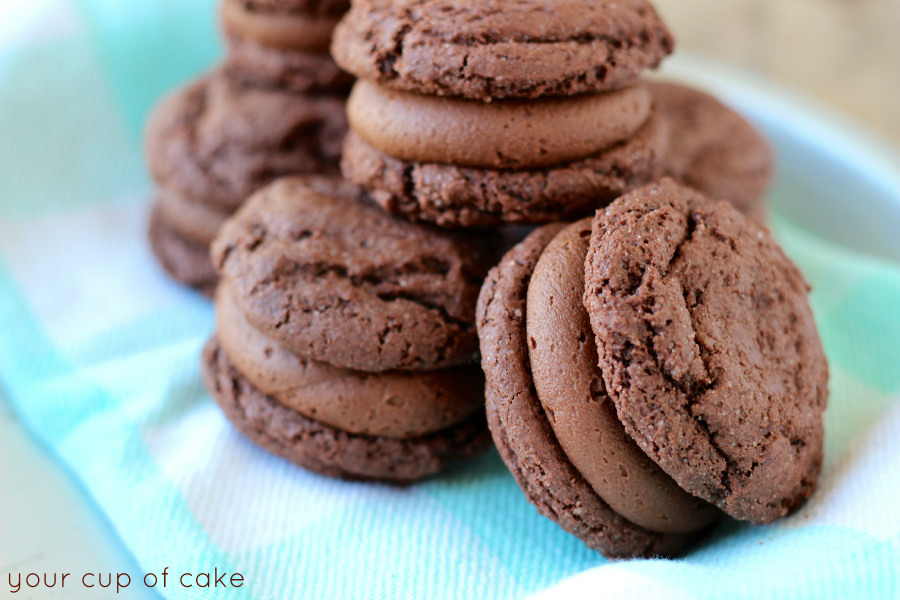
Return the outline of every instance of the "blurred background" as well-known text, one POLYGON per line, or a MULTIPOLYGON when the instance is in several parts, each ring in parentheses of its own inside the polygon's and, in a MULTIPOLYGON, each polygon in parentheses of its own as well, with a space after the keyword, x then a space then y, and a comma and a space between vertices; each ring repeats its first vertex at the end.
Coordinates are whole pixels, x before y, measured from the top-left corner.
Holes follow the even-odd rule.
POLYGON ((655 4, 676 36, 679 50, 711 57, 756 73, 847 114, 893 143, 895 148, 900 146, 900 0, 655 0, 655 4))
MULTIPOLYGON (((900 0, 654 0, 678 40, 678 51, 709 57, 760 75, 838 110, 900 148, 900 0)), ((221 52, 215 25, 215 0, 0 0, 0 52, 8 48, 25 22, 38 13, 71 13, 71 17, 88 22, 96 50, 114 77, 129 75, 133 86, 135 64, 141 64, 146 85, 131 92, 136 121, 142 117, 159 94, 212 63, 221 52), (180 68, 162 73, 154 65, 160 53, 180 53, 180 68), (167 22, 161 22, 159 15, 167 15, 167 22)))

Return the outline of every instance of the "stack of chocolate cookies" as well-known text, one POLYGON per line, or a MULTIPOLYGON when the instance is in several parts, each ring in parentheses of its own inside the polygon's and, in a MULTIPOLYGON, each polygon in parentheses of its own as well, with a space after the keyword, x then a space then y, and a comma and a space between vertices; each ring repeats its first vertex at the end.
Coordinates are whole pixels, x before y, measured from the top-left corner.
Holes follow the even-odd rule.
POLYGON ((484 414, 483 376, 476 362, 478 345, 474 317, 475 301, 486 272, 496 259, 489 244, 477 237, 446 232, 398 220, 365 201, 361 188, 337 178, 285 178, 261 190, 223 227, 212 247, 213 262, 222 279, 216 295, 217 332, 204 349, 203 372, 207 387, 231 422, 246 436, 268 450, 315 472, 344 478, 410 482, 435 473, 450 462, 475 456, 490 445, 484 414))
MULTIPOLYGON (((301 37, 323 43, 335 22, 325 2, 316 18, 297 17, 288 3, 233 0, 222 5, 230 56, 193 110, 160 109, 207 118, 159 117, 150 143, 168 163, 156 221, 173 228, 168 206, 209 206, 207 189, 241 192, 204 227, 205 241, 215 233, 209 281, 221 281, 216 294, 217 330, 202 353, 205 385, 236 427, 257 444, 310 470, 331 476, 407 483, 434 474, 451 462, 476 456, 489 445, 488 425, 503 458, 530 500, 561 526, 611 557, 674 554, 717 521, 721 513, 765 523, 794 509, 812 492, 821 461, 821 414, 826 402, 827 370, 800 275, 758 223, 765 219, 764 194, 773 173, 769 146, 749 124, 715 99, 683 86, 640 79, 674 48, 671 35, 647 0, 514 0, 357 0, 336 27, 331 49, 337 65, 359 78, 349 98, 341 169, 346 177, 285 177, 242 199, 272 179, 312 162, 311 140, 332 151, 325 128, 305 127, 298 112, 282 130, 289 102, 262 110, 211 110, 241 93, 294 95, 341 80, 337 73, 294 54, 301 37), (505 226, 545 224, 512 248, 505 226), (174 182, 204 182, 169 203, 164 196, 174 182)), ((316 155, 322 170, 331 154, 316 155)), ((302 0, 290 6, 310 14, 302 0)))
POLYGON ((490 429, 502 457, 532 504, 567 530, 610 557, 676 554, 725 515, 767 524, 795 510, 814 490, 822 459, 822 413, 827 402, 827 366, 809 306, 805 281, 766 231, 764 195, 772 176, 772 155, 764 139, 738 115, 708 95, 685 86, 640 80, 643 70, 657 66, 673 48, 672 37, 648 1, 518 0, 504 3, 469 0, 357 0, 336 29, 331 51, 338 65, 359 78, 348 101, 349 132, 341 165, 344 177, 363 187, 374 202, 398 217, 451 229, 479 228, 478 236, 502 238, 501 225, 582 221, 545 225, 514 246, 491 272, 481 292, 477 313, 490 429))
POLYGON ((209 258, 209 245, 222 223, 255 191, 281 176, 302 173, 337 173, 342 140, 346 131, 345 98, 353 78, 339 69, 327 53, 332 31, 341 14, 349 7, 345 0, 222 0, 221 15, 229 52, 223 64, 162 102, 150 118, 145 149, 151 173, 159 188, 151 218, 150 237, 152 248, 165 270, 174 278, 211 296, 218 278, 209 258))
POLYGON ((771 156, 763 139, 743 120, 703 94, 664 85, 649 85, 640 79, 643 70, 654 67, 674 48, 673 38, 648 0, 602 1, 521 0, 506 3, 453 0, 359 0, 336 29, 331 52, 339 65, 359 78, 347 106, 351 131, 345 144, 341 170, 347 178, 367 188, 378 203, 393 214, 446 227, 494 226, 503 223, 544 223, 581 217, 632 189, 667 173, 720 198, 739 187, 738 208, 752 208, 756 217, 771 173, 771 156), (733 173, 759 181, 754 187, 728 186, 733 173), (693 176, 713 172, 713 177, 693 176))
POLYGON ((638 80, 643 70, 657 65, 673 48, 673 39, 649 3, 641 0, 592 2, 525 0, 509 3, 426 0, 360 0, 336 29, 331 52, 340 66, 360 78, 348 103, 349 132, 341 168, 347 178, 367 188, 380 205, 393 214, 446 227, 492 226, 504 223, 541 223, 581 216, 607 203, 635 185, 650 181, 660 172, 667 141, 666 128, 654 106, 650 90, 638 80))

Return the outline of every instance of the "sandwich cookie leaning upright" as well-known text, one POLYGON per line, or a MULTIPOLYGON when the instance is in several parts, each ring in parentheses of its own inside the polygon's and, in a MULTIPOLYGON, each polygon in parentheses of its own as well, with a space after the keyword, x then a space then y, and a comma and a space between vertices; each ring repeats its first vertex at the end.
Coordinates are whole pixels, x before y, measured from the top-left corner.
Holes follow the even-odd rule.
POLYGON ((343 98, 327 95, 309 96, 276 89, 251 87, 230 77, 225 71, 218 69, 167 98, 155 109, 148 124, 145 145, 150 172, 158 187, 150 225, 151 246, 165 269, 176 280, 211 295, 219 278, 209 259, 209 245, 222 223, 256 190, 281 176, 300 173, 335 173, 346 128, 345 103, 343 98))
POLYGON ((468 0, 362 0, 355 3, 335 30, 332 52, 338 64, 360 78, 347 104, 351 131, 345 143, 342 170, 347 178, 363 186, 388 212, 446 227, 469 227, 516 223, 539 223, 581 216, 658 175, 667 140, 665 124, 653 107, 652 96, 639 79, 642 70, 656 66, 674 47, 670 34, 648 1, 595 2, 519 0, 499 3, 468 0))
POLYGON ((675 555, 714 524, 720 512, 757 523, 769 522, 796 509, 813 492, 822 456, 822 415, 827 399, 827 365, 806 298, 808 289, 799 272, 767 234, 725 202, 713 202, 669 179, 634 191, 591 218, 569 226, 553 225, 537 230, 516 247, 490 273, 479 297, 478 316, 489 425, 502 457, 529 500, 546 516, 609 557, 675 555))
POLYGON ((595 219, 585 267, 584 303, 598 345, 600 371, 622 424, 641 449, 686 491, 713 504, 732 517, 762 524, 781 518, 798 508, 814 491, 823 456, 823 414, 828 400, 828 365, 808 300, 809 287, 799 270, 768 233, 724 202, 714 202, 667 179, 616 202, 595 219))
POLYGON ((394 219, 364 199, 360 188, 342 180, 323 178, 285 178, 260 191, 225 225, 211 248, 214 264, 223 278, 216 297, 217 332, 204 349, 203 370, 207 387, 231 422, 255 443, 303 467, 330 476, 406 483, 434 474, 452 462, 474 457, 490 445, 483 410, 483 377, 478 367, 474 307, 480 283, 494 258, 492 250, 476 237, 452 234, 394 219))

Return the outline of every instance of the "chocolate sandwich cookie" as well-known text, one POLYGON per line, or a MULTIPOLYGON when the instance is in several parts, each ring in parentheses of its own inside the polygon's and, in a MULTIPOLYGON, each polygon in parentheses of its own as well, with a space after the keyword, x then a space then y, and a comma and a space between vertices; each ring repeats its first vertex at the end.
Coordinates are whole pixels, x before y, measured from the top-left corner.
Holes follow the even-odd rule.
POLYGON ((652 95, 639 80, 643 69, 655 67, 673 48, 673 40, 651 5, 644 0, 584 2, 571 0, 492 2, 465 0, 356 1, 336 30, 331 50, 338 64, 359 77, 347 106, 351 133, 346 139, 341 167, 345 177, 367 188, 382 208, 406 218, 449 228, 541 223, 583 217, 629 190, 653 180, 660 172, 662 155, 668 144, 665 124, 654 109, 652 95))
POLYGON ((348 100, 348 122, 353 131, 370 145, 397 159, 496 169, 528 169, 550 167, 597 154, 632 137, 647 121, 652 111, 652 95, 644 85, 632 85, 604 94, 587 94, 569 99, 544 98, 527 101, 511 101, 487 103, 416 94, 392 90, 361 79, 354 88, 348 100))
POLYGON ((481 411, 483 390, 476 366, 465 366, 428 372, 394 371, 372 373, 339 368, 323 362, 308 359, 286 350, 250 323, 234 298, 234 290, 228 285, 222 285, 216 296, 217 338, 232 363, 257 389, 287 407, 308 415, 324 423, 351 433, 401 438, 437 432, 461 422, 481 411))
POLYGON ((226 220, 232 213, 231 208, 225 208, 201 202, 186 196, 177 190, 161 188, 157 190, 154 209, 159 219, 181 237, 187 241, 203 247, 208 256, 208 246, 226 220))
POLYGON ((452 427, 434 433, 403 438, 355 434, 325 424, 285 405, 258 390, 233 365, 217 340, 213 338, 204 348, 202 370, 205 385, 231 423, 246 437, 266 450, 311 471, 327 476, 347 479, 387 481, 400 484, 413 482, 434 474, 451 464, 476 457, 490 446, 490 437, 480 413, 452 427))
POLYGON ((212 247, 213 263, 236 291, 236 299, 252 323, 290 351, 341 367, 372 372, 394 369, 428 370, 470 363, 477 355, 477 337, 474 321, 475 302, 483 277, 493 260, 488 241, 477 235, 453 234, 395 219, 373 205, 364 202, 362 189, 342 180, 285 178, 260 191, 251 205, 226 224, 212 247))
POLYGON ((349 0, 263 2, 248 0, 221 0, 220 15, 228 47, 228 52, 225 67, 231 77, 251 85, 277 88, 298 92, 339 92, 347 90, 354 79, 338 67, 328 53, 333 31, 342 14, 349 9, 349 0))
POLYGON ((365 201, 361 189, 342 180, 325 178, 286 178, 260 191, 223 227, 212 247, 213 261, 222 278, 216 298, 217 334, 206 350, 204 366, 208 388, 237 427, 260 445, 305 467, 330 475, 406 482, 430 475, 452 461, 476 455, 490 443, 483 416, 483 377, 472 361, 476 352, 474 305, 480 282, 492 258, 490 244, 471 236, 455 235, 396 220, 365 201))
POLYGON ((283 15, 308 15, 320 17, 330 17, 339 19, 350 7, 350 0, 241 0, 241 6, 245 9, 252 12, 260 12, 264 14, 283 15))
POLYGON ((208 246, 220 226, 252 192, 282 175, 298 173, 336 173, 341 142, 346 130, 345 104, 342 98, 324 96, 314 97, 280 91, 247 87, 217 70, 166 99, 152 115, 147 130, 146 153, 151 173, 159 187, 151 236, 153 249, 166 269, 177 281, 209 291, 214 285, 213 269, 208 257, 208 246))
POLYGON ((345 140, 341 167, 346 178, 367 188, 384 209, 409 219, 433 223, 443 227, 469 227, 516 223, 541 223, 583 216, 629 190, 655 178, 669 140, 666 125, 654 110, 647 88, 636 84, 611 93, 559 99, 486 103, 468 100, 421 96, 388 90, 360 81, 354 89, 347 108, 352 130, 345 140))
MULTIPOLYGON (((512 250, 490 273, 479 297, 478 316, 489 425, 501 455, 530 501, 543 513, 590 546, 611 557, 673 555, 715 523, 720 509, 736 517, 763 521, 745 507, 764 504, 793 508, 810 494, 821 459, 821 420, 828 370, 806 301, 805 284, 765 231, 753 225, 725 203, 714 203, 669 181, 635 191, 596 216, 565 227, 557 224, 538 229, 512 250), (660 388, 646 385, 645 379, 677 377, 687 369, 671 372, 676 356, 692 356, 683 350, 699 336, 684 327, 683 316, 652 311, 683 296, 655 288, 655 305, 649 295, 597 307, 593 300, 615 277, 636 289, 654 280, 640 277, 649 245, 680 241, 657 204, 674 196, 690 199, 688 213, 725 215, 741 232, 711 230, 708 235, 725 234, 711 264, 695 264, 696 273, 730 268, 731 282, 752 280, 762 273, 793 283, 784 293, 792 298, 790 307, 776 301, 754 316, 723 309, 723 297, 714 293, 703 306, 702 319, 714 315, 732 320, 746 317, 747 329, 770 317, 777 323, 794 322, 789 343, 752 347, 767 340, 766 334, 726 345, 722 339, 706 353, 695 352, 695 362, 718 358, 735 359, 734 347, 746 344, 749 354, 767 352, 782 365, 767 374, 751 361, 734 361, 732 373, 742 369, 745 379, 730 379, 709 409, 719 415, 692 414, 693 420, 657 407, 660 388), (691 433, 720 418, 729 423, 711 438, 724 449, 742 446, 745 458, 753 454, 771 481, 770 488, 744 487, 741 501, 728 488, 741 474, 719 479, 718 494, 697 494, 697 486, 685 485, 687 471, 700 477, 704 467, 683 453, 701 440, 691 433), (620 216, 608 254, 598 255, 598 232, 611 214, 620 216), (649 333, 658 360, 641 361, 630 326, 649 333), (767 446, 786 448, 775 439, 789 431, 794 436, 794 457, 781 451, 776 458, 787 462, 779 472, 767 446), (641 444, 624 416, 629 411, 647 427, 641 444), (732 241, 742 250, 756 244, 768 252, 737 256, 726 251, 732 241), (625 339, 621 330, 602 335, 593 320, 625 328, 633 337, 625 339), (647 206, 643 230, 623 219, 641 210, 647 206), (779 482, 793 481, 786 501, 774 500, 779 482), (621 351, 616 369, 609 368, 610 343, 621 351), (797 389, 786 388, 787 372, 799 374, 797 389), (597 279, 590 262, 608 275, 597 279), (761 398, 765 396, 769 413, 760 413, 761 398), (607 262, 616 252, 628 258, 607 262), (796 412, 782 409, 791 404, 803 408, 796 412), (727 444, 732 433, 742 439, 727 444), (682 473, 669 469, 677 461, 682 473)), ((744 289, 732 289, 737 302, 743 301, 744 289)), ((714 373, 724 363, 711 361, 714 373)), ((771 287, 768 295, 777 296, 779 288, 771 287)))
POLYGON ((565 96, 613 90, 635 80, 642 70, 656 66, 674 47, 673 39, 649 1, 504 0, 500 1, 449 0, 357 0, 336 30, 331 50, 338 64, 359 78, 373 81, 383 86, 427 95, 454 96, 480 100, 565 96))
POLYGON ((648 83, 658 108, 669 123, 670 133, 664 168, 667 174, 712 198, 731 202, 743 213, 763 225, 766 221, 765 193, 771 183, 774 167, 773 155, 769 145, 759 132, 741 116, 708 94, 682 85, 666 82, 648 83))
POLYGON ((714 203, 669 179, 631 194, 611 206, 595 220, 585 267, 584 301, 596 338, 604 381, 625 429, 641 448, 685 490, 712 503, 736 518, 764 524, 790 513, 813 493, 822 461, 823 415, 827 400, 828 367, 807 297, 809 288, 802 275, 767 232, 743 217, 726 202, 714 203))
MULTIPOLYGON (((616 512, 574 465, 558 440, 549 418, 552 414, 543 407, 536 391, 529 354, 529 338, 526 329, 528 288, 534 269, 546 247, 562 229, 563 225, 549 225, 535 231, 519 245, 512 249, 490 273, 479 298, 478 321, 482 352, 482 364, 486 377, 486 408, 490 430, 502 458, 528 499, 542 514, 608 557, 657 556, 674 555, 692 540, 691 534, 654 532, 635 524, 616 512)), ((584 377, 593 388, 583 404, 596 403, 598 410, 604 410, 605 397, 599 375, 584 373, 584 377)), ((616 472, 625 474, 616 479, 620 483, 631 474, 626 465, 616 463, 615 458, 596 456, 592 461, 598 465, 606 463, 616 472)), ((575 344, 590 357, 591 333, 579 332, 575 344)), ((622 433, 611 431, 588 439, 622 439, 622 433)), ((575 230, 582 242, 587 239, 580 234, 591 231, 582 221, 575 230)), ((613 488, 607 498, 623 498, 623 493, 613 488)), ((565 380, 570 384, 583 388, 583 381, 565 380)), ((628 498, 635 507, 639 505, 633 498, 628 498)), ((575 284, 574 293, 584 286, 575 284)), ((563 360, 574 361, 570 355, 563 360)))

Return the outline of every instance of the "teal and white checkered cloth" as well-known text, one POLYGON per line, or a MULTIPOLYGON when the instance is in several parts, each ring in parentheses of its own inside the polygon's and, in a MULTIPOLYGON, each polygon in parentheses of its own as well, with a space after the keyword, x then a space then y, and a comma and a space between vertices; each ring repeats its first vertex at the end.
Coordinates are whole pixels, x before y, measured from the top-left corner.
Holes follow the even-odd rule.
MULTIPOLYGON (((169 564, 179 571, 227 570, 243 572, 247 585, 226 595, 233 599, 344 598, 523 598, 533 594, 601 598, 637 597, 704 598, 900 598, 900 266, 848 253, 781 223, 777 234, 814 286, 812 301, 831 364, 831 398, 827 416, 826 461, 817 494, 799 514, 764 528, 728 522, 682 560, 608 562, 535 512, 493 451, 478 461, 420 485, 403 488, 336 481, 310 474, 266 454, 241 438, 220 415, 200 384, 197 353, 214 326, 210 304, 166 281, 149 253, 144 234, 151 189, 142 161, 141 140, 145 116, 159 97, 220 56, 212 0, 32 0, 0 5, 0 89, 0 390, 22 421, 82 483, 147 573, 169 564)), ((172 598, 218 597, 169 586, 165 593, 172 598)))

